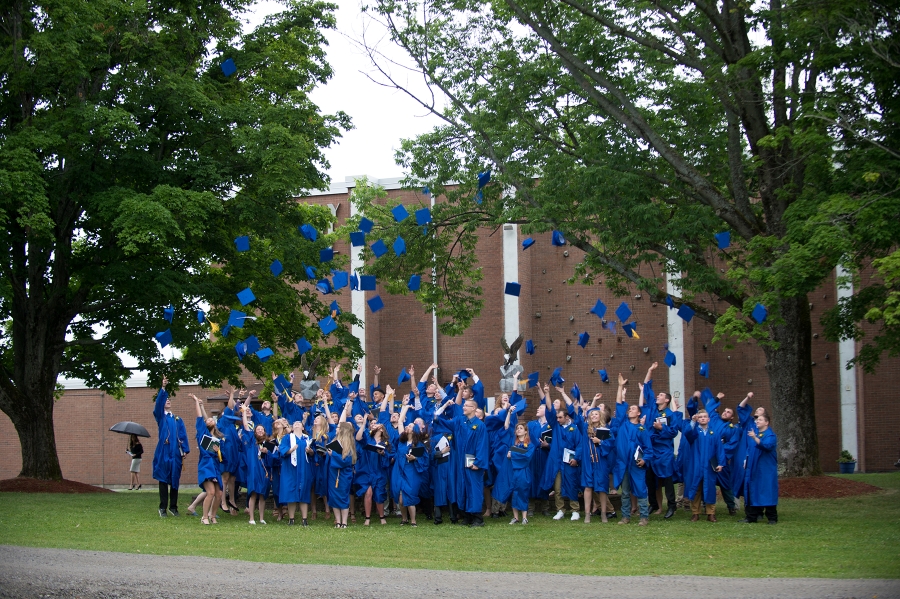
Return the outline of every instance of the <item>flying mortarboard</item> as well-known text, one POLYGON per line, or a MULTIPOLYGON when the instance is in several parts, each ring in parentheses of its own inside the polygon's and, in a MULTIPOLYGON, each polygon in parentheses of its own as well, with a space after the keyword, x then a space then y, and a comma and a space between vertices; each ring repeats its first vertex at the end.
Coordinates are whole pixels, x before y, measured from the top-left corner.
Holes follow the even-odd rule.
POLYGON ((250 243, 249 236, 238 236, 234 241, 236 248, 237 252, 244 252, 250 250, 250 243))
POLYGON ((667 295, 665 301, 666 305, 670 308, 674 308, 674 302, 670 295, 667 295))
POLYGON ((310 224, 305 224, 301 226, 300 225, 299 230, 304 237, 308 240, 314 242, 318 239, 318 233, 314 226, 310 224))
POLYGON ((301 355, 311 350, 312 346, 304 336, 295 342, 297 346, 298 352, 301 355))
POLYGON ((616 321, 610 319, 604 327, 615 335, 617 335, 616 325, 616 321))
POLYGON ((326 278, 324 278, 317 283, 315 287, 318 291, 325 295, 332 293, 333 289, 330 280, 326 278))
POLYGON ((409 290, 414 292, 419 290, 421 286, 421 279, 420 275, 415 274, 410 276, 407 286, 409 290))
POLYGON ((360 247, 365 245, 365 233, 361 231, 350 232, 350 239, 352 247, 360 247))
POLYGON ((640 338, 636 330, 636 321, 631 323, 623 324, 622 326, 623 330, 629 338, 633 338, 640 339, 640 338))
POLYGON ((430 195, 431 193, 431 191, 429 187, 428 186, 424 186, 422 189, 422 193, 425 195, 430 195))
POLYGON ((320 329, 325 336, 329 335, 332 332, 337 329, 337 324, 331 316, 327 316, 318 322, 320 329))
POLYGON ((585 348, 590 338, 590 334, 586 331, 580 334, 579 333, 578 341, 578 345, 582 347, 583 348, 585 348))
POLYGON ((338 315, 342 313, 342 312, 338 303, 336 299, 330 304, 329 308, 333 314, 338 315))
POLYGON ((359 226, 359 230, 367 234, 370 233, 374 225, 374 222, 367 218, 363 217, 360 222, 359 226))
POLYGON ((616 316, 619 318, 620 322, 624 323, 628 321, 632 314, 632 312, 627 303, 623 301, 620 305, 615 312, 616 316))
POLYGON ((325 263, 329 262, 333 260, 334 252, 332 247, 330 247, 321 249, 319 254, 321 263, 325 263))
POLYGON ((245 341, 240 340, 235 344, 234 348, 239 359, 241 362, 244 356, 245 357, 247 352, 246 349, 247 345, 245 341))
POLYGON ((246 317, 246 313, 236 310, 232 309, 229 316, 228 322, 228 326, 232 326, 238 328, 243 328, 246 317))
POLYGON ((418 225, 425 225, 432 222, 432 216, 429 208, 425 207, 416 211, 415 214, 416 221, 418 225))
POLYGON ((677 311, 677 315, 683 319, 687 323, 689 323, 693 317, 695 313, 691 307, 686 304, 682 304, 677 311))
POLYGON ((559 386, 566 381, 561 377, 562 367, 557 367, 551 375, 550 379, 550 383, 554 386, 559 386))
POLYGON ((222 62, 220 66, 223 73, 226 77, 230 77, 232 75, 236 72, 236 66, 232 58, 229 58, 222 62))
POLYGON ((283 270, 283 266, 281 262, 276 259, 271 263, 270 268, 271 273, 276 277, 280 275, 283 270))
POLYGON ((260 350, 256 353, 257 357, 263 362, 265 362, 275 354, 272 349, 267 347, 260 350))
POLYGON ((174 314, 174 308, 171 303, 168 307, 164 309, 164 319, 168 321, 170 324, 173 322, 174 314))
POLYGON ((388 251, 386 246, 383 241, 384 240, 379 239, 374 243, 372 244, 371 249, 374 254, 376 258, 380 258, 382 256, 388 251))
POLYGON ((196 313, 196 316, 199 324, 203 324, 206 320, 205 316, 205 312, 202 310, 198 309, 196 313))
POLYGON ((401 204, 394 207, 391 211, 393 216, 396 222, 401 222, 410 216, 406 208, 401 204))
POLYGON ((384 308, 384 304, 382 298, 381 300, 380 295, 376 295, 367 301, 368 305, 374 314, 384 308))
POLYGON ((398 237, 393 244, 393 249, 396 256, 400 256, 406 253, 406 245, 405 241, 402 237, 398 237))
POLYGON ((555 229, 552 233, 551 243, 555 246, 564 246, 566 243, 565 239, 562 233, 555 229))
POLYGON ((350 283, 351 289, 352 291, 359 290, 359 277, 354 273, 352 273, 350 279, 350 283))
POLYGON ((491 178, 491 172, 489 169, 485 171, 478 174, 478 188, 480 189, 486 186, 490 182, 491 178))
MULTIPOLYGON (((227 338, 229 334, 231 329, 231 325, 226 325, 221 331, 223 338, 227 338)), ((211 324, 215 325, 215 322, 211 324)))
POLYGON ((534 387, 538 385, 539 381, 539 377, 540 373, 538 371, 532 373, 528 375, 528 388, 534 387))
POLYGON ((607 307, 599 298, 594 307, 590 311, 590 313, 594 313, 598 318, 603 319, 607 311, 607 307))
POLYGON ((522 242, 522 247, 523 251, 534 245, 535 241, 533 238, 530 237, 525 239, 522 242))
POLYGON ((305 272, 307 276, 308 279, 315 279, 316 275, 315 268, 311 266, 306 266, 305 268, 305 272))
POLYGON ((598 371, 598 373, 602 382, 607 383, 609 382, 608 372, 604 369, 602 369, 598 371))
POLYGON ((340 289, 347 286, 349 282, 349 276, 347 272, 343 271, 339 271, 334 273, 333 278, 333 285, 334 289, 340 289))
POLYGON ((730 245, 730 231, 723 231, 725 232, 716 233, 714 236, 717 242, 718 249, 722 250, 727 249, 730 245))
POLYGON ((254 335, 252 335, 243 342, 246 344, 246 353, 250 354, 255 353, 261 348, 258 338, 254 335))
POLYGON ((359 289, 363 291, 374 291, 376 288, 376 277, 373 275, 359 275, 359 289))
POLYGON ((292 385, 283 375, 279 374, 273 382, 276 392, 280 393, 284 393, 292 388, 292 385))
POLYGON ((464 381, 468 380, 470 376, 467 370, 463 369, 458 372, 457 375, 460 380, 464 381))
POLYGON ((677 362, 675 354, 670 351, 667 351, 664 359, 664 363, 669 367, 675 366, 677 362))
POLYGON ((244 306, 254 301, 256 298, 251 289, 249 287, 236 294, 237 298, 240 302, 242 306, 244 306))
POLYGON ((409 381, 411 377, 407 371, 404 366, 404 368, 402 368, 397 381, 398 386, 403 383, 409 381))
POLYGON ((580 400, 581 396, 580 389, 577 383, 573 383, 573 385, 570 391, 572 398, 576 400, 580 400))
POLYGON ((518 297, 521 291, 521 284, 514 282, 507 282, 505 286, 505 294, 518 297))
POLYGON ((526 353, 530 355, 533 355, 535 351, 535 347, 533 342, 534 341, 530 339, 526 341, 526 353))
POLYGON ((709 364, 708 362, 706 363, 701 363, 700 365, 699 374, 705 378, 709 378, 709 364))
POLYGON ((474 197, 475 202, 480 205, 483 201, 484 197, 483 192, 480 188, 476 193, 474 197))
POLYGON ((767 318, 767 309, 761 303, 757 303, 752 312, 751 313, 752 318, 759 324, 762 324, 767 318))
POLYGON ((155 338, 162 348, 164 348, 170 344, 171 344, 173 340, 171 332, 171 329, 164 330, 166 331, 156 333, 155 338))

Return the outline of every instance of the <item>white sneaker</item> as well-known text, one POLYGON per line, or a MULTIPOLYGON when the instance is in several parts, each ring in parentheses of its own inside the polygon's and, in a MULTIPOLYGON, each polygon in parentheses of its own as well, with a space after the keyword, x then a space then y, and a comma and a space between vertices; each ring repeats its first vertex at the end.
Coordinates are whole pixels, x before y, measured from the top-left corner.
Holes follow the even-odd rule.
POLYGON ((569 518, 573 521, 577 521, 580 520, 580 516, 578 512, 573 512, 571 518, 569 518))
POLYGON ((526 525, 528 524, 528 520, 527 518, 523 518, 522 523, 522 525, 526 525))
POLYGON ((249 523, 251 525, 256 525, 256 521, 254 520, 250 520, 249 523))
POLYGON ((555 520, 561 520, 564 516, 564 512, 563 510, 559 510, 553 518, 555 520))
POLYGON ((509 523, 510 525, 514 525, 519 523, 519 521, 517 518, 513 518, 509 523))
POLYGON ((259 523, 263 525, 266 525, 267 524, 265 520, 260 520, 259 523))

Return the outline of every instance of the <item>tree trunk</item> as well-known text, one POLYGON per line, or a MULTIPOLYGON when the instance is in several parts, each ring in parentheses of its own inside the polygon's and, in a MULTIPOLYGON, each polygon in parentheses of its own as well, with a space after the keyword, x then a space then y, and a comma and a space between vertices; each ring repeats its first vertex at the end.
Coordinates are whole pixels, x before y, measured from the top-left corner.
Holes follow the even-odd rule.
POLYGON ((22 460, 22 469, 19 476, 46 479, 58 480, 62 479, 62 475, 56 448, 53 420, 54 399, 51 391, 48 398, 40 397, 33 397, 29 403, 32 409, 24 410, 23 418, 14 418, 13 422, 20 440, 22 460))
POLYGON ((811 320, 808 298, 804 295, 796 298, 784 298, 780 304, 781 314, 785 322, 780 325, 771 327, 771 338, 779 344, 778 349, 764 348, 767 359, 766 368, 769 375, 773 410, 771 425, 778 437, 779 476, 807 476, 821 474, 818 456, 818 449, 811 356, 811 320))

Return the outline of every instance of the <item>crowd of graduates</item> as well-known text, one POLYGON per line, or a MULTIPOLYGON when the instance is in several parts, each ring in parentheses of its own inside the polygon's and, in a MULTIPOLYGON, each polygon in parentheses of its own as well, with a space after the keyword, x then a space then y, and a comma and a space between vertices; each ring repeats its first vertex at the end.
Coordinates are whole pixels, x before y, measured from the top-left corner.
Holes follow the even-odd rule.
POLYGON ((482 380, 470 369, 459 371, 445 387, 439 386, 434 363, 416 384, 414 368, 409 369, 410 393, 378 385, 379 368, 368 391, 355 380, 342 384, 337 367, 315 397, 306 399, 282 376, 273 376, 276 392, 256 410, 250 403, 253 396, 231 389, 227 405, 218 418, 208 417, 203 400, 192 395, 196 410, 196 446, 191 445, 183 420, 172 413, 165 379, 153 412, 159 426, 159 439, 153 459, 153 476, 160 484, 159 516, 176 515, 183 456, 195 448, 200 453, 197 478, 202 491, 187 509, 205 525, 216 524, 220 510, 238 517, 237 493, 245 488, 250 525, 265 524, 266 502, 273 501, 273 517, 290 525, 306 526, 317 517, 318 499, 336 528, 346 528, 361 506, 366 527, 376 518, 383 526, 392 509, 402 525, 415 526, 422 515, 434 522, 483 526, 485 517, 504 517, 511 508, 511 524, 524 524, 538 511, 557 520, 565 518, 567 505, 572 520, 599 518, 603 523, 618 516, 618 524, 628 524, 636 512, 640 525, 648 525, 651 513, 673 518, 681 501, 690 502, 691 520, 716 521, 717 486, 731 516, 737 513, 736 497, 744 499, 744 522, 777 521, 778 492, 776 438, 765 409, 750 407, 751 393, 733 409, 722 405, 724 395, 696 391, 687 402, 685 415, 669 393, 653 391, 654 362, 649 368, 635 403, 627 404, 628 381, 619 373, 615 404, 603 403, 599 392, 589 402, 575 385, 568 394, 557 371, 548 383, 536 385, 540 401, 533 421, 521 421, 527 402, 517 391, 502 394, 488 414, 482 380), (617 515, 608 498, 613 493, 621 496, 621 513, 617 515), (662 494, 668 502, 662 512, 662 494))

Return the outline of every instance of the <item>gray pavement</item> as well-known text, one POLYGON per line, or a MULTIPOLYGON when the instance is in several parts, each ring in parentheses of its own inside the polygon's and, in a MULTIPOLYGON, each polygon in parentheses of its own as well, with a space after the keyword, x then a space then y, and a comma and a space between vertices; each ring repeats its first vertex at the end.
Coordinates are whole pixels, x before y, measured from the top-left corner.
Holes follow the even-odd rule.
POLYGON ((900 599, 900 580, 852 579, 765 579, 698 577, 694 576, 602 577, 547 574, 384 569, 352 566, 286 565, 179 556, 175 557, 105 552, 0 546, 0 598, 75 597, 85 599, 216 598, 229 599, 283 598, 314 599, 324 598, 401 599, 488 597, 502 599, 545 599, 584 598, 643 599, 658 597, 667 599, 736 598, 836 599, 900 599))

